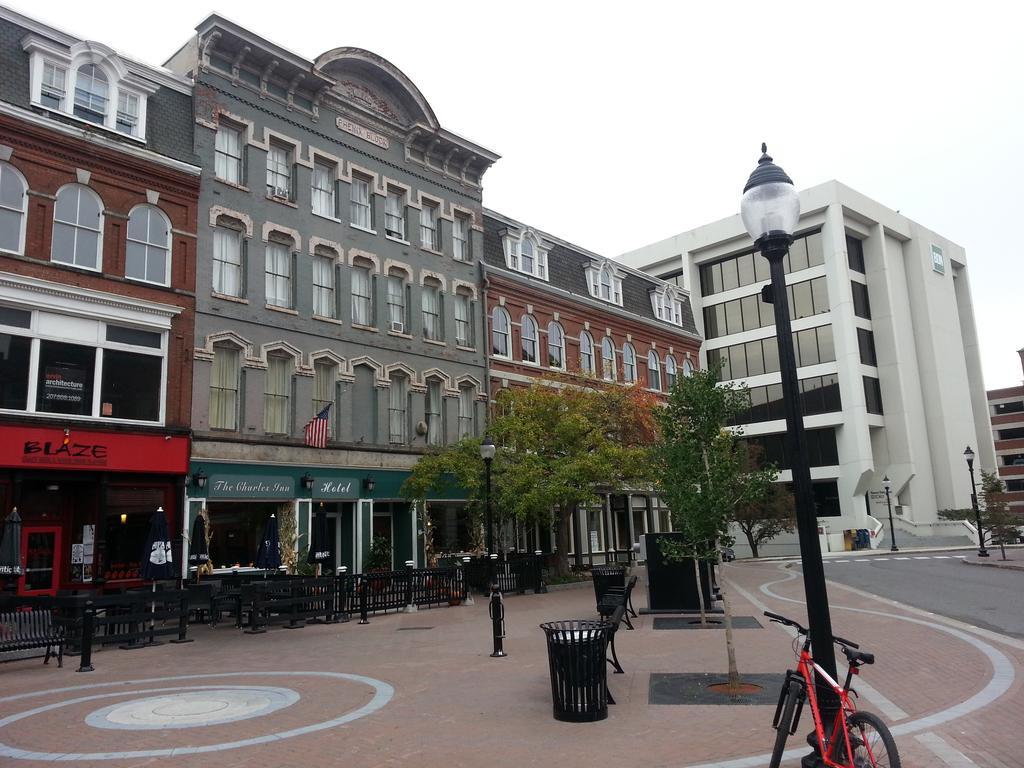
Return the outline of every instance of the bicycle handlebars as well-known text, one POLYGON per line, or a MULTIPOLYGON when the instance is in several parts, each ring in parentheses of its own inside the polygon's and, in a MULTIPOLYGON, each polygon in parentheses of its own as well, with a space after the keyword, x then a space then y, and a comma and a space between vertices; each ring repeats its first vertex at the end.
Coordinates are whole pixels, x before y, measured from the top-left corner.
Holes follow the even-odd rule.
MULTIPOLYGON (((797 630, 798 634, 804 635, 808 635, 809 630, 798 623, 781 615, 766 611, 765 610, 764 615, 774 622, 793 627, 797 630)), ((858 644, 835 635, 832 638, 835 643, 855 649, 860 649, 858 644)))

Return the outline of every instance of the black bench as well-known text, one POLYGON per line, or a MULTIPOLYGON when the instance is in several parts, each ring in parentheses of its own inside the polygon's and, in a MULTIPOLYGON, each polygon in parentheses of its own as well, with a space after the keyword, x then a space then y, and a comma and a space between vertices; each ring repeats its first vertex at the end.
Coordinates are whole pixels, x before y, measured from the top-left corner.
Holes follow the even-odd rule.
POLYGON ((63 667, 63 654, 65 642, 63 627, 56 624, 51 609, 34 609, 24 611, 12 611, 0 613, 0 653, 7 652, 45 648, 44 664, 48 664, 50 657, 56 655, 59 667, 63 667))
MULTIPOLYGON (((618 607, 623 606, 624 610, 622 618, 629 630, 634 630, 630 620, 631 593, 637 581, 637 576, 632 576, 623 588, 610 587, 605 592, 597 606, 597 610, 602 619, 607 619, 613 615, 618 607)), ((636 616, 636 612, 632 612, 632 616, 636 616)))
POLYGON ((606 661, 613 666, 615 673, 625 673, 617 657, 615 646, 615 637, 619 626, 626 617, 626 609, 624 605, 619 605, 612 614, 608 620, 612 627, 609 637, 608 649, 611 655, 606 661))

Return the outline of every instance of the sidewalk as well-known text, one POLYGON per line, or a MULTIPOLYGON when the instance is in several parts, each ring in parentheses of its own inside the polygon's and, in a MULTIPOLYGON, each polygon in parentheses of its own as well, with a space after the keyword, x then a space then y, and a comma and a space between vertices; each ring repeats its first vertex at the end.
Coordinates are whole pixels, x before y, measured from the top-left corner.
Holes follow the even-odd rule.
MULTIPOLYGON (((372 617, 367 627, 352 623, 246 635, 226 626, 194 629, 195 643, 131 651, 107 650, 94 654, 95 673, 76 674, 77 658, 67 658, 63 671, 34 659, 0 666, 0 766, 31 766, 34 759, 78 759, 77 765, 118 767, 154 764, 209 768, 349 765, 355 768, 494 766, 504 768, 538 765, 765 766, 775 735, 769 726, 774 706, 649 705, 650 675, 656 672, 726 672, 726 652, 722 630, 654 630, 649 614, 634 620, 636 631, 619 630, 616 646, 626 674, 608 676, 615 701, 605 722, 571 725, 554 721, 542 621, 595 615, 592 589, 575 589, 506 598, 507 658, 493 660, 486 600, 478 599, 475 605, 372 617), (146 703, 180 687, 218 701, 201 703, 210 718, 218 706, 268 714, 190 728, 142 728, 174 715, 174 702, 146 703), (143 702, 117 711, 132 732, 110 728, 101 712, 129 702, 143 702), (84 758, 83 753, 121 754, 113 759, 84 758), (354 712, 364 716, 339 723, 354 712)), ((976 635, 836 585, 831 591, 835 632, 861 642, 879 658, 858 684, 863 706, 879 712, 902 731, 897 738, 905 766, 936 765, 936 749, 959 751, 984 768, 1020 766, 1015 734, 1024 718, 1024 644, 976 635)), ((762 628, 735 630, 741 673, 780 673, 793 664, 790 635, 761 616, 765 608, 803 620, 801 581, 781 563, 735 563, 725 568, 735 615, 759 618, 762 628)), ((633 593, 637 609, 647 604, 643 582, 633 593)))

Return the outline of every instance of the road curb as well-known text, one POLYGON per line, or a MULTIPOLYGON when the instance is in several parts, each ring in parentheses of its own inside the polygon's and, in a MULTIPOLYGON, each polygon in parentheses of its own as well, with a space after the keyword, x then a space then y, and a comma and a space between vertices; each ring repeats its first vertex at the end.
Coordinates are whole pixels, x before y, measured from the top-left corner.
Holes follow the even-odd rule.
POLYGON ((1001 564, 994 562, 983 562, 968 560, 960 560, 963 564, 967 565, 1009 570, 1024 571, 1024 565, 1001 564))

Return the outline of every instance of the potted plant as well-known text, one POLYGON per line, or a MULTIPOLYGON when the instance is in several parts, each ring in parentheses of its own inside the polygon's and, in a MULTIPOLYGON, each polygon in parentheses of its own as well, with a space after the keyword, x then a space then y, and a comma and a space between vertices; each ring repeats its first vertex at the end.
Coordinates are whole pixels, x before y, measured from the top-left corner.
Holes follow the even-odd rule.
MULTIPOLYGON (((393 568, 393 556, 391 543, 386 537, 378 536, 371 540, 370 548, 364 564, 364 572, 368 573, 377 572, 390 572, 393 568)), ((385 587, 385 579, 381 577, 374 578, 370 577, 370 583, 373 591, 378 592, 385 587)))

